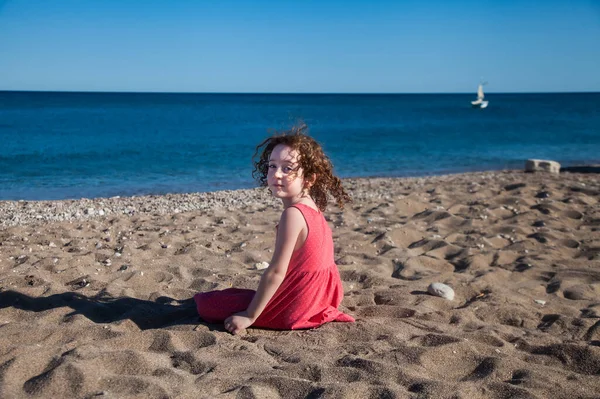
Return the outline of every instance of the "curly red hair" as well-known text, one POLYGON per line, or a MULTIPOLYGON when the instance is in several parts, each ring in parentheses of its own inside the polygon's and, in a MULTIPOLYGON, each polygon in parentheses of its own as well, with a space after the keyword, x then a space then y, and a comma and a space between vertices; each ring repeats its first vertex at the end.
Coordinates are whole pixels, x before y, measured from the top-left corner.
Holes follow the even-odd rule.
POLYGON ((306 134, 308 127, 303 124, 268 138, 257 146, 253 158, 254 168, 252 175, 262 187, 266 187, 269 162, 270 155, 275 147, 280 144, 288 146, 297 151, 299 155, 298 160, 299 166, 303 171, 305 177, 315 176, 315 180, 308 186, 309 194, 321 211, 325 211, 328 200, 328 194, 335 198, 337 205, 342 209, 344 204, 352 200, 342 186, 340 179, 333 174, 333 166, 330 160, 324 152, 320 144, 311 137, 306 134))

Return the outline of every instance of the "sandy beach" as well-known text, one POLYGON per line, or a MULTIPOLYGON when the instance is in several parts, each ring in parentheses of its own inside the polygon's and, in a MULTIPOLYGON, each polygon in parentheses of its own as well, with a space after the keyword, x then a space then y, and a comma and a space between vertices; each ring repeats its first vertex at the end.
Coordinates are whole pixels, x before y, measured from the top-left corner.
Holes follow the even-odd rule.
POLYGON ((326 214, 334 235, 337 262, 346 292, 341 308, 356 318, 356 323, 331 323, 311 331, 271 331, 252 328, 240 336, 231 336, 221 325, 203 323, 196 315, 190 298, 197 292, 231 287, 256 288, 261 274, 254 265, 270 260, 281 204, 261 189, 208 193, 48 202, 0 201, 0 397, 93 398, 600 398, 600 174, 564 173, 558 175, 500 171, 417 178, 348 179, 343 182, 355 200, 342 211, 331 204, 326 214), (456 293, 452 301, 426 293, 432 282, 448 284, 456 293))

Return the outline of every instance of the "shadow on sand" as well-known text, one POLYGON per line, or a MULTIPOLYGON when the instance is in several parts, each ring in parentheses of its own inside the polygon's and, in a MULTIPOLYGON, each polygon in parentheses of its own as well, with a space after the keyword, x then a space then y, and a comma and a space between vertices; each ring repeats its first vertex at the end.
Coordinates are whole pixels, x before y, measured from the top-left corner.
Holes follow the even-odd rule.
POLYGON ((79 313, 95 323, 110 323, 128 319, 137 325, 142 330, 185 324, 204 324, 199 318, 192 298, 185 300, 177 300, 164 296, 159 298, 155 301, 144 300, 127 297, 113 298, 103 291, 92 297, 73 292, 66 292, 45 297, 33 297, 14 291, 0 291, 0 308, 12 307, 28 311, 39 312, 62 307, 69 307, 74 311, 65 316, 65 321, 79 313))

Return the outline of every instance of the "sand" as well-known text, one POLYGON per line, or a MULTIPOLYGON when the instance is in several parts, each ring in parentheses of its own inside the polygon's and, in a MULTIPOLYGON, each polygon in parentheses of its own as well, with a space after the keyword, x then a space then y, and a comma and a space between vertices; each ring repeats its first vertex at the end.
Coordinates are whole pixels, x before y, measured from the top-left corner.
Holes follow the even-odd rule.
POLYGON ((253 265, 270 259, 280 204, 260 189, 218 193, 50 202, 0 202, 0 397, 151 398, 600 398, 600 176, 596 174, 529 174, 507 171, 406 179, 353 179, 344 181, 355 199, 343 212, 332 205, 326 215, 335 236, 336 258, 346 291, 342 309, 355 316, 357 323, 331 323, 314 330, 282 331, 251 329, 238 336, 229 335, 222 326, 203 323, 196 315, 190 299, 195 292, 232 287, 255 288, 262 272, 253 265), (431 282, 445 283, 456 291, 452 302, 426 293, 431 282))

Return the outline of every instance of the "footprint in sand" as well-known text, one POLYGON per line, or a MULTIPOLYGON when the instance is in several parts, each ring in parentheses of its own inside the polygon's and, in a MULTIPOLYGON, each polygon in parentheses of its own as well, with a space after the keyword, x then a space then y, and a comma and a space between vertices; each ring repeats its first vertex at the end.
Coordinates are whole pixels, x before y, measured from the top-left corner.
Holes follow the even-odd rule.
POLYGON ((187 351, 185 352, 176 352, 170 356, 172 366, 177 369, 184 370, 189 373, 195 375, 206 374, 211 372, 216 368, 216 363, 212 362, 203 362, 199 360, 194 356, 192 352, 187 351))

